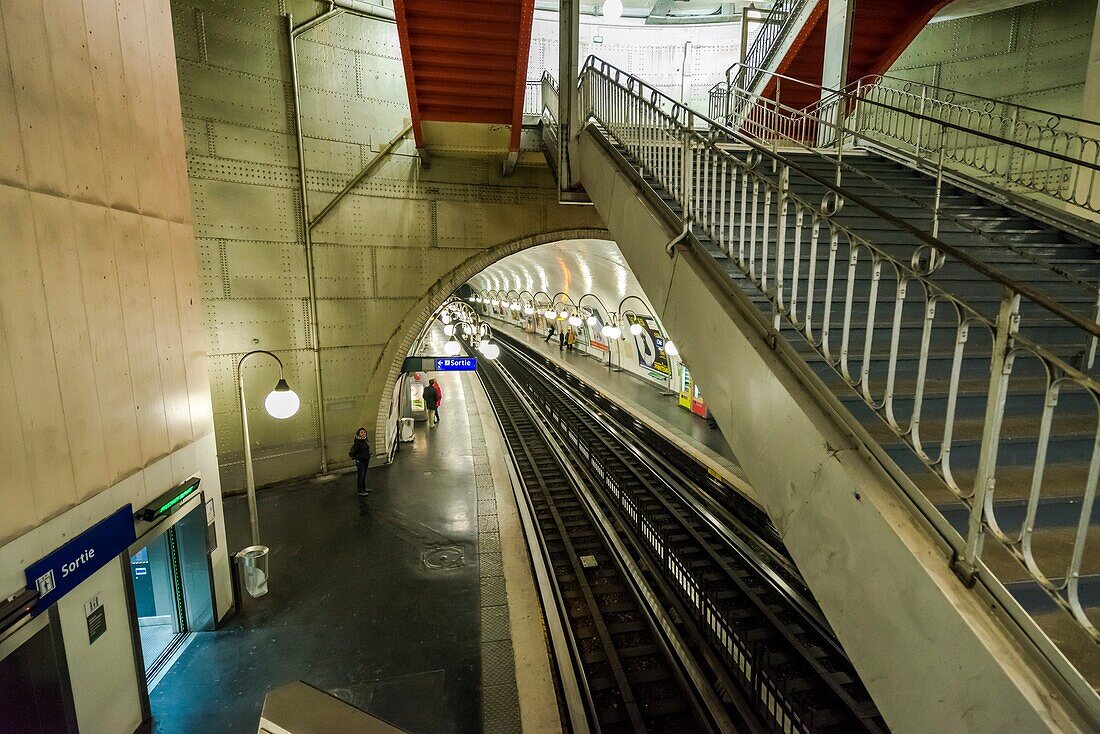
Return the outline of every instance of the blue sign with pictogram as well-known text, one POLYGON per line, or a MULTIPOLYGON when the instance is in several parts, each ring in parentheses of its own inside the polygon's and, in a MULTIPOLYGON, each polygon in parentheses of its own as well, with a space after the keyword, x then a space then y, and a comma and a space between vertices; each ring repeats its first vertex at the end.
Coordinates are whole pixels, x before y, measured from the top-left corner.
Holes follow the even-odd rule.
POLYGON ((441 358, 435 358, 435 366, 434 371, 469 371, 476 370, 478 360, 474 357, 443 357, 441 358))
POLYGON ((39 599, 33 614, 40 614, 70 591, 129 548, 136 540, 132 506, 128 504, 24 570, 28 588, 39 590, 39 599))

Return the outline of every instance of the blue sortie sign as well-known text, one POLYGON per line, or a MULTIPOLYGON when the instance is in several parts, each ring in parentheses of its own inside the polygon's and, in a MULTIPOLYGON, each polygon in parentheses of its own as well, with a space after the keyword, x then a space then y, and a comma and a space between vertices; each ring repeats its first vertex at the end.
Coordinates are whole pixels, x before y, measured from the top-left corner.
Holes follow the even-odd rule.
POLYGON ((476 370, 478 360, 474 357, 446 357, 444 358, 435 358, 435 371, 467 371, 476 370))
POLYGON ((128 548, 136 539, 132 507, 128 504, 40 560, 26 568, 25 572, 28 588, 38 588, 40 599, 34 611, 35 616, 46 609, 128 548))

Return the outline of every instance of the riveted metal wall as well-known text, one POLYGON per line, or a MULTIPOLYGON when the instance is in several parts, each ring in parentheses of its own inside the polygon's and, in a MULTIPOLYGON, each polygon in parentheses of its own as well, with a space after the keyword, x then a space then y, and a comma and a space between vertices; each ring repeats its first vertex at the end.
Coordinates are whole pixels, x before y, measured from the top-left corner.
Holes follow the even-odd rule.
POLYGON ((1081 112, 1086 68, 1097 5, 1096 0, 1046 0, 1002 11, 929 24, 898 59, 888 73, 899 77, 996 98, 1004 98, 1016 103, 1076 116, 1081 112))
MULTIPOLYGON (((298 24, 327 9, 327 4, 299 1, 173 0, 181 99, 201 269, 219 455, 227 488, 244 485, 235 367, 241 353, 257 347, 277 351, 287 365, 287 377, 303 399, 302 411, 280 423, 263 414, 261 401, 276 379, 274 368, 259 362, 245 370, 258 483, 314 473, 320 468, 318 404, 313 375, 312 335, 298 185, 284 12, 292 12, 298 24)), ((390 359, 386 345, 402 340, 429 290, 448 274, 489 249, 540 232, 599 226, 592 208, 560 207, 547 169, 521 167, 504 179, 499 159, 433 157, 431 168, 425 169, 407 140, 313 230, 320 343, 330 461, 346 462, 346 445, 358 425, 374 426, 390 359)), ((315 215, 408 121, 409 111, 395 25, 344 14, 305 33, 296 40, 310 211, 315 215)))

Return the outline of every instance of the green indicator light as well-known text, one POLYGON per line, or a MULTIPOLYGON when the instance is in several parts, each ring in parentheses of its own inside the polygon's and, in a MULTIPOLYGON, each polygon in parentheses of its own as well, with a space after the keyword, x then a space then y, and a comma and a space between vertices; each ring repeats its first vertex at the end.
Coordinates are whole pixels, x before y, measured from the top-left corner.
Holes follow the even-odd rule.
POLYGON ((182 492, 171 499, 159 508, 156 512, 157 515, 163 513, 180 502, 195 490, 197 483, 187 486, 182 492))

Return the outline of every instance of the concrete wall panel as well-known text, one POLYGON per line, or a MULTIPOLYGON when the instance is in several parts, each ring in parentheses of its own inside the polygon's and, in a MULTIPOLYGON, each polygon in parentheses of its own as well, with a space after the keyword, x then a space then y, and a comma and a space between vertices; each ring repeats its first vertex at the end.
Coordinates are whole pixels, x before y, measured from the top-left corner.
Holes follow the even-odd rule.
POLYGON ((88 38, 97 40, 88 44, 88 54, 95 97, 94 118, 98 120, 103 161, 110 161, 110 167, 104 166, 107 190, 104 204, 114 207, 136 209, 138 205, 137 178, 131 116, 118 113, 128 109, 122 51, 116 9, 112 4, 86 0, 84 4, 85 26, 88 38))
POLYGON ((24 187, 26 181, 25 168, 19 122, 16 110, 16 100, 10 70, 10 63, 4 26, 3 14, 0 12, 0 182, 24 187))
POLYGON ((95 371, 87 368, 93 361, 92 342, 95 337, 89 327, 79 259, 71 255, 78 251, 69 200, 33 193, 31 199, 48 317, 51 328, 48 334, 56 366, 67 442, 70 448, 77 501, 81 501, 109 486, 110 478, 103 437, 105 433, 98 396, 95 371))
POLYGON ((15 0, 4 0, 0 5, 0 13, 4 18, 4 30, 8 48, 11 79, 13 84, 23 150, 27 167, 27 184, 34 190, 63 195, 68 192, 61 127, 58 117, 58 104, 53 84, 43 10, 41 4, 15 0))

